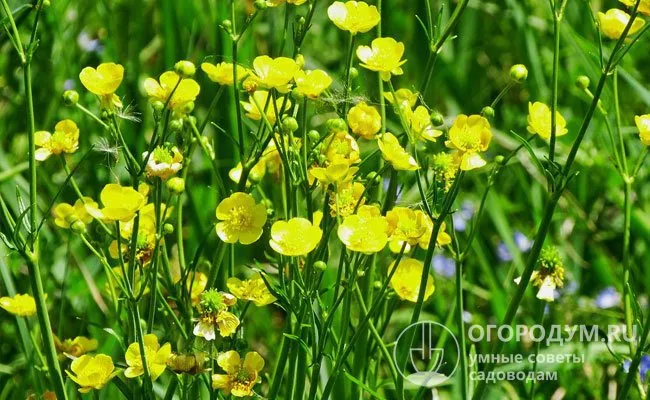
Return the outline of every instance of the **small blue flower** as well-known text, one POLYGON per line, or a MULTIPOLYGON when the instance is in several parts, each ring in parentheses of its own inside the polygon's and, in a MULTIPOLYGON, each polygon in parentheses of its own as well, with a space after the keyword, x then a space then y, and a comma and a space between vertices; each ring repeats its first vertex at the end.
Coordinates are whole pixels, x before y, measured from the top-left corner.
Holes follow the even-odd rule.
POLYGON ((64 83, 64 90, 71 90, 75 89, 76 85, 74 80, 72 79, 67 79, 64 83))
POLYGON ((520 251, 525 253, 531 249, 534 242, 527 237, 522 233, 518 231, 516 231, 513 236, 516 245, 520 251))
MULTIPOLYGON (((647 374, 650 369, 650 355, 643 355, 640 362, 639 369, 639 374, 642 381, 645 382, 647 374)), ((629 373, 629 371, 631 364, 631 360, 625 360, 623 364, 623 369, 625 373, 629 373)))
POLYGON ((472 202, 465 200, 462 204, 460 209, 452 215, 455 230, 460 232, 464 232, 467 228, 468 223, 471 219, 474 214, 475 210, 472 202))
POLYGON ((506 244, 502 241, 497 245, 497 258, 501 261, 503 262, 507 262, 512 261, 513 257, 506 244))
POLYGON ((455 274, 456 268, 454 260, 450 258, 440 254, 433 256, 432 267, 435 272, 440 275, 447 278, 452 278, 455 274))
POLYGON ((620 304, 621 299, 621 295, 618 293, 614 287, 611 286, 604 289, 599 293, 594 301, 594 303, 598 308, 605 309, 611 308, 616 306, 620 304))

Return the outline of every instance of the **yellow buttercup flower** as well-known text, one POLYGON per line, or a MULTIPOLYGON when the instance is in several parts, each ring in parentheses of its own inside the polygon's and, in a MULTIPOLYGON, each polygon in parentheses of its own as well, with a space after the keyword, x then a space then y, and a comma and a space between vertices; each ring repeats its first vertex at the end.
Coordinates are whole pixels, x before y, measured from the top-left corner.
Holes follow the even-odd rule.
POLYGON ((295 73, 294 77, 297 92, 311 99, 317 99, 325 90, 329 88, 332 83, 332 78, 324 71, 320 70, 304 71, 300 70, 295 73))
POLYGON ((404 53, 404 44, 389 37, 379 38, 373 40, 370 46, 359 46, 356 51, 357 56, 361 62, 361 66, 370 70, 379 72, 382 79, 386 81, 390 79, 391 74, 396 75, 402 75, 403 71, 401 67, 406 61, 401 59, 404 53))
MULTIPOLYGON (((251 169, 246 183, 246 187, 250 186, 252 182, 260 182, 266 173, 266 160, 260 159, 251 169)), ((228 175, 232 181, 238 184, 242 176, 243 168, 240 161, 235 167, 230 170, 228 175)))
POLYGON ((346 160, 350 165, 360 161, 360 150, 357 142, 348 132, 337 132, 331 134, 324 142, 322 152, 330 163, 334 163, 342 159, 346 160))
POLYGON ((388 224, 388 230, 390 234, 390 240, 400 243, 406 242, 410 245, 416 245, 427 231, 427 221, 429 218, 425 213, 420 210, 415 210, 404 207, 397 206, 387 212, 386 217, 388 224))
POLYGON ((650 146, 650 114, 644 114, 646 115, 635 116, 635 122, 637 127, 639 131, 639 135, 642 143, 647 146, 650 146))
POLYGON ((241 300, 247 300, 252 302, 259 307, 273 303, 277 300, 270 292, 259 272, 250 277, 250 279, 242 280, 235 277, 228 278, 227 285, 230 292, 236 297, 241 300))
POLYGON ((176 111, 182 111, 181 108, 189 103, 194 102, 200 91, 200 87, 197 82, 192 79, 186 78, 181 78, 176 72, 168 71, 162 74, 157 82, 154 78, 147 78, 144 83, 144 89, 151 102, 158 101, 167 105, 168 109, 176 111))
POLYGON ((35 153, 35 159, 39 161, 44 161, 53 154, 57 155, 64 153, 72 154, 78 149, 79 130, 75 122, 69 119, 66 119, 59 122, 55 125, 55 130, 53 134, 47 131, 37 131, 34 135, 35 145, 39 147, 35 153))
POLYGON ((307 254, 316 248, 322 237, 322 230, 317 226, 312 225, 312 222, 304 218, 293 218, 288 221, 281 220, 274 223, 271 229, 271 238, 269 242, 272 249, 281 254, 287 256, 302 256, 307 254))
POLYGON ((249 96, 249 102, 240 102, 246 112, 246 116, 251 119, 257 121, 262 119, 261 108, 266 110, 265 114, 270 124, 274 124, 276 120, 276 110, 281 115, 291 107, 291 101, 287 99, 285 104, 285 100, 281 98, 276 99, 274 107, 272 98, 269 101, 269 91, 259 90, 249 96), (282 107, 284 103, 284 110, 282 107))
POLYGON ((380 150, 385 160, 391 163, 394 169, 399 170, 416 170, 420 168, 416 161, 400 144, 397 138, 391 132, 386 132, 378 138, 377 142, 380 150))
POLYGON ((253 77, 256 82, 265 89, 276 89, 282 93, 288 92, 288 85, 300 68, 296 61, 290 58, 284 57, 272 58, 265 55, 256 57, 253 62, 253 77))
MULTIPOLYGON (((646 16, 650 16, 650 0, 640 0, 639 6, 638 9, 639 12, 646 15, 646 16)), ((637 2, 637 0, 618 0, 622 3, 629 7, 634 7, 637 2)))
POLYGON ((98 341, 94 339, 90 339, 86 337, 82 336, 75 337, 74 339, 66 339, 62 342, 58 337, 54 336, 55 347, 59 360, 63 361, 68 357, 77 358, 89 352, 96 350, 98 347, 98 341))
POLYGON ((362 197, 365 191, 365 188, 363 184, 359 182, 350 182, 338 186, 335 194, 330 196, 330 214, 333 216, 340 215, 341 217, 345 217, 353 213, 357 204, 362 205, 366 202, 362 197))
POLYGON ((474 115, 468 116, 461 114, 456 119, 449 131, 449 140, 445 143, 447 147, 458 150, 457 155, 459 158, 459 165, 461 170, 470 170, 484 166, 486 163, 479 153, 487 150, 492 137, 490 125, 487 119, 479 115, 474 115))
POLYGON ((99 209, 91 204, 86 204, 87 211, 95 218, 110 222, 118 221, 123 222, 128 222, 133 219, 136 213, 145 205, 146 199, 141 193, 130 187, 124 187, 118 184, 107 184, 103 189, 100 195, 100 198, 104 208, 99 209))
POLYGON ((419 140, 421 139, 433 142, 444 133, 443 132, 434 128, 432 123, 430 114, 426 107, 422 106, 418 106, 415 110, 412 111, 408 109, 405 116, 410 124, 411 132, 415 140, 419 140))
POLYGON ((201 63, 201 68, 208 76, 210 80, 221 85, 225 85, 232 86, 234 83, 234 73, 236 72, 238 82, 245 78, 250 73, 247 69, 239 65, 236 66, 236 71, 232 63, 223 62, 216 64, 206 63, 201 63))
MULTIPOLYGON (((402 258, 397 266, 397 269, 391 279, 390 284, 400 298, 412 302, 417 302, 419 296, 422 273, 425 266, 422 262, 416 259, 408 258, 402 258)), ((434 287, 433 276, 429 275, 424 296, 425 301, 432 295, 435 289, 434 287)), ((396 266, 394 261, 389 268, 389 272, 396 266)))
POLYGON ((177 373, 186 373, 192 375, 202 373, 207 371, 205 367, 206 363, 208 360, 207 353, 199 351, 187 354, 178 354, 172 353, 166 365, 173 371, 177 373))
MULTIPOLYGON (((157 240, 156 237, 158 231, 156 222, 155 205, 152 203, 148 203, 140 209, 139 227, 138 228, 136 244, 136 260, 145 265, 151 261, 157 240)), ((122 244, 122 254, 125 261, 129 262, 130 250, 129 246, 133 231, 134 225, 134 218, 120 224, 120 234, 123 239, 122 244)), ((119 259, 119 253, 116 239, 109 245, 109 254, 115 259, 119 259)), ((171 208, 167 209, 166 203, 161 203, 160 213, 163 218, 168 217, 171 213, 171 208)))
POLYGON ((384 98, 390 103, 403 109, 412 109, 415 105, 418 99, 419 94, 408 89, 403 88, 395 91, 395 97, 392 93, 388 92, 384 93, 384 98), (396 102, 394 97, 398 98, 397 99, 397 104, 396 102))
MULTIPOLYGON (((426 234, 422 235, 419 241, 419 246, 423 249, 427 250, 429 245, 433 229, 434 222, 427 216, 425 221, 427 228, 426 234)), ((440 247, 445 246, 451 244, 451 237, 446 231, 446 223, 443 221, 440 226, 436 240, 436 245, 440 247)))
POLYGON ((165 181, 182 169, 183 156, 176 146, 157 146, 148 158, 148 152, 144 152, 142 155, 143 159, 147 159, 147 164, 145 167, 145 171, 148 178, 157 177, 165 181))
MULTIPOLYGON (((166 370, 167 362, 171 355, 171 347, 170 343, 166 343, 161 347, 155 334, 148 334, 143 337, 144 350, 148 373, 154 382, 166 370)), ((144 374, 144 368, 140 350, 140 346, 138 342, 130 344, 125 354, 126 362, 128 366, 124 372, 125 377, 130 378, 134 378, 144 374)))
POLYGON ((215 339, 217 329, 221 337, 228 337, 233 335, 236 331, 240 322, 237 316, 228 311, 228 308, 234 305, 238 299, 229 293, 220 292, 214 289, 210 289, 201 293, 198 307, 200 314, 198 321, 193 330, 193 334, 198 337, 203 337, 205 340, 210 341, 215 339))
MULTIPOLYGON (((540 102, 530 103, 529 101, 529 113, 527 118, 528 124, 527 130, 531 133, 537 134, 544 139, 549 139, 551 135, 551 124, 552 114, 550 108, 545 104, 540 102)), ((564 136, 568 131, 566 128, 566 121, 558 111, 556 111, 556 126, 555 132, 556 136, 564 136)))
POLYGON ((309 170, 309 174, 318 180, 322 184, 325 186, 331 185, 339 185, 351 181, 359 168, 357 167, 351 167, 346 160, 341 158, 332 163, 328 166, 324 168, 322 167, 314 167, 309 170))
POLYGON ((369 254, 375 253, 381 251, 385 246, 388 240, 388 223, 385 218, 381 214, 377 206, 365 206, 360 206, 356 214, 347 216, 339 227, 337 233, 338 237, 345 245, 348 250, 369 254))
MULTIPOLYGON (((600 28, 603 34, 610 39, 619 39, 623 33, 624 30, 630 19, 630 15, 622 10, 616 9, 609 9, 606 13, 598 12, 597 16, 600 28)), ((636 17, 629 30, 627 35, 630 36, 636 33, 645 25, 645 21, 643 19, 636 17)))
POLYGON ((374 139, 376 134, 382 128, 382 122, 380 114, 375 107, 370 106, 364 102, 360 102, 350 109, 347 116, 347 121, 349 126, 353 133, 362 137, 365 139, 374 139))
POLYGON ((201 294, 205 291, 208 283, 208 276, 201 272, 195 272, 193 280, 189 275, 186 283, 188 290, 191 290, 190 293, 191 300, 193 305, 199 304, 201 294))
POLYGON ((376 26, 380 21, 381 17, 377 8, 369 5, 365 2, 361 1, 348 1, 344 3, 336 0, 328 9, 328 17, 339 29, 348 31, 352 34, 363 33, 367 32, 376 26))
POLYGON ((33 316, 36 312, 36 305, 35 301, 33 297, 27 294, 17 294, 13 297, 0 297, 0 307, 4 309, 10 313, 17 316, 26 317, 33 316))
POLYGON ((80 80, 84 87, 92 93, 99 97, 102 107, 108 109, 117 108, 121 108, 122 104, 115 92, 122 82, 124 73, 124 69, 122 65, 113 63, 102 63, 96 69, 92 67, 85 67, 79 75, 80 80))
POLYGON ((65 203, 59 203, 53 208, 52 213, 54 217, 54 221, 57 226, 66 229, 70 229, 75 222, 80 221, 86 224, 90 223, 94 217, 87 212, 86 205, 96 208, 98 207, 97 203, 93 201, 91 197, 83 197, 83 200, 79 199, 72 205, 65 203))
POLYGON ((221 201, 216 210, 216 216, 220 221, 216 226, 216 231, 220 239, 226 243, 232 243, 251 244, 258 240, 262 233, 267 219, 266 207, 262 204, 256 204, 254 198, 249 194, 241 192, 236 192, 229 197, 221 201))
POLYGON ((217 357, 217 363, 227 374, 212 374, 212 388, 224 391, 224 395, 231 395, 237 397, 245 397, 250 396, 256 383, 262 379, 258 376, 264 365, 264 359, 256 352, 248 352, 243 361, 238 353, 234 349, 221 354, 217 357))
POLYGON ((95 355, 97 356, 83 355, 71 362, 70 370, 66 370, 67 375, 76 383, 81 387, 77 390, 82 393, 87 393, 94 389, 99 390, 103 388, 113 377, 116 374, 113 362, 110 356, 102 354, 95 355))

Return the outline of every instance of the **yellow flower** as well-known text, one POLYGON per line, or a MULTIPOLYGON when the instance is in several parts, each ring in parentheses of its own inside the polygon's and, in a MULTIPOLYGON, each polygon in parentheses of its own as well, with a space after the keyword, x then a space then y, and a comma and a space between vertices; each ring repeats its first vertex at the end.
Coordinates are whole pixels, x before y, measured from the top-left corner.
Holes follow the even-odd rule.
POLYGON ((232 294, 239 299, 251 301, 257 306, 261 307, 272 303, 277 300, 271 293, 265 283, 260 274, 256 273, 249 279, 245 280, 241 280, 235 277, 228 278, 227 287, 232 294))
POLYGON ((216 216, 220 221, 216 226, 216 231, 220 239, 226 243, 232 243, 251 244, 258 240, 262 233, 267 219, 266 207, 262 204, 256 204, 254 198, 249 194, 241 192, 236 192, 229 197, 221 201, 216 210, 216 216))
POLYGON ((635 116, 635 122, 637 127, 639 131, 640 138, 643 144, 650 147, 650 114, 644 114, 646 115, 635 116))
POLYGON ((193 375, 206 372, 205 365, 208 360, 207 353, 198 351, 190 354, 172 354, 166 365, 173 371, 177 373, 185 373, 193 375))
POLYGON ((167 71, 162 74, 157 82, 154 78, 147 78, 144 83, 144 89, 151 102, 158 101, 166 105, 170 110, 181 111, 181 108, 189 103, 194 102, 200 91, 200 87, 197 82, 192 79, 182 78, 173 71, 167 71))
POLYGON ((284 57, 279 57, 274 59, 265 55, 256 57, 253 62, 253 78, 259 85, 266 89, 276 89, 282 93, 288 92, 288 85, 300 68, 296 61, 290 58, 284 57))
POLYGON ((367 32, 376 26, 379 22, 381 17, 376 6, 369 6, 366 2, 360 1, 348 1, 344 3, 337 1, 328 7, 328 17, 339 29, 348 31, 352 34, 363 33, 367 32))
POLYGON ((133 219, 136 213, 145 205, 146 199, 141 193, 130 187, 124 187, 118 184, 107 184, 103 189, 100 195, 100 198, 104 208, 99 209, 91 204, 86 204, 86 210, 95 218, 110 222, 118 221, 123 222, 128 222, 133 219))
POLYGON ((452 155, 444 152, 439 152, 441 153, 433 154, 430 166, 434 173, 436 184, 446 192, 450 189, 458 171, 458 166, 456 158, 452 155))
POLYGON ((115 375, 113 362, 110 356, 102 354, 95 355, 97 356, 83 355, 71 362, 70 370, 66 370, 67 375, 76 383, 80 386, 79 392, 83 393, 87 393, 94 389, 98 390, 103 388, 115 375))
POLYGON ((375 107, 370 106, 364 102, 360 102, 351 108, 347 116, 347 121, 352 132, 366 139, 374 139, 376 134, 382 128, 382 122, 380 114, 375 107))
POLYGON ((143 159, 147 159, 147 163, 145 170, 147 177, 157 177, 165 181, 182 169, 183 156, 176 146, 157 146, 153 151, 152 155, 148 157, 148 152, 144 152, 142 155, 143 159))
MULTIPOLYGON (((144 350, 147 368, 153 382, 165 371, 167 362, 171 355, 171 347, 170 343, 166 343, 161 347, 155 334, 148 334, 143 337, 144 350)), ((128 366, 124 372, 125 377, 130 378, 134 378, 143 375, 144 370, 139 343, 135 342, 130 344, 125 354, 126 362, 128 366)))
POLYGON ((389 37, 377 38, 372 41, 371 46, 359 46, 356 51, 357 56, 361 62, 361 66, 370 70, 379 72, 382 79, 386 81, 390 79, 391 74, 396 75, 402 75, 403 71, 401 67, 407 60, 401 60, 404 53, 404 44, 389 37))
POLYGON ((194 279, 190 279, 189 275, 186 283, 188 290, 191 290, 190 295, 193 306, 199 304, 201 294, 205 291, 208 283, 208 279, 207 275, 201 272, 194 272, 194 279))
POLYGON ((365 201, 362 197, 364 193, 365 189, 364 185, 359 182, 354 182, 352 183, 348 183, 338 186, 335 194, 330 196, 330 214, 333 216, 340 215, 341 217, 345 217, 353 213, 357 204, 363 205, 365 201))
MULTIPOLYGON (((551 122, 552 116, 550 108, 545 104, 540 102, 530 103, 529 101, 529 113, 527 118, 528 124, 527 130, 531 133, 537 134, 544 139, 549 139, 551 135, 551 122)), ((565 135, 568 131, 566 128, 566 121, 558 111, 556 111, 556 127, 555 132, 556 136, 560 136, 565 135)))
POLYGON ((17 316, 26 317, 33 316, 36 312, 36 305, 35 301, 33 297, 27 294, 17 294, 13 297, 0 297, 0 307, 4 309, 10 313, 17 316))
POLYGON ((278 221, 274 223, 271 229, 271 238, 269 242, 271 248, 282 255, 291 256, 300 256, 305 255, 312 251, 317 246, 321 239, 322 235, 322 230, 317 226, 312 225, 312 222, 304 218, 293 218, 288 221, 278 221))
MULTIPOLYGON (((640 0, 640 3, 638 9, 639 12, 646 15, 646 16, 650 16, 650 0, 640 0)), ((636 4, 637 0, 618 0, 622 3, 628 6, 628 7, 632 7, 636 4)))
POLYGON ((97 340, 88 338, 83 336, 79 336, 72 339, 66 339, 62 342, 58 337, 54 336, 55 346, 59 361, 63 361, 68 357, 77 358, 87 353, 95 350, 98 348, 98 344, 97 340))
POLYGON ((44 161, 53 154, 57 155, 63 153, 74 153, 78 148, 79 130, 75 122, 69 119, 66 119, 59 122, 55 125, 55 130, 53 134, 47 131, 38 131, 34 133, 35 145, 39 147, 35 153, 35 159, 39 161, 44 161))
POLYGON ((449 140, 445 143, 447 147, 458 150, 459 164, 461 170, 470 170, 484 166, 486 163, 479 154, 487 149, 492 138, 489 121, 480 115, 474 115, 468 116, 460 114, 456 119, 449 131, 449 140))
POLYGON ((354 178, 354 174, 358 171, 359 167, 350 167, 348 163, 345 159, 340 158, 325 168, 321 167, 314 167, 309 170, 309 174, 325 186, 331 185, 339 185, 350 181, 354 178))
POLYGON ((416 170, 420 168, 416 161, 400 144, 397 138, 391 132, 386 132, 378 138, 378 146, 385 160, 391 163, 394 169, 399 170, 416 170))
POLYGON ((120 85, 123 79, 124 69, 122 65, 113 63, 102 63, 96 69, 91 67, 85 67, 81 72, 79 76, 80 80, 85 88, 95 95, 99 96, 102 107, 108 109, 117 108, 121 108, 122 104, 118 96, 115 95, 115 92, 120 85))
POLYGON ((329 88, 332 83, 332 78, 324 71, 320 70, 304 71, 300 70, 295 73, 294 77, 297 92, 311 99, 317 99, 322 93, 322 92, 329 88))
POLYGON ((83 200, 79 199, 72 205, 65 203, 58 204, 53 208, 52 213, 54 217, 54 221, 57 226, 66 229, 70 229, 75 222, 80 221, 86 224, 90 223, 94 217, 87 212, 86 205, 96 208, 98 207, 97 203, 93 201, 90 197, 83 197, 83 200))
POLYGON ((236 397, 246 397, 252 395, 252 390, 256 383, 260 380, 259 373, 264 368, 264 359, 256 352, 248 352, 243 361, 238 353, 234 349, 221 354, 217 358, 217 363, 227 374, 216 374, 212 375, 212 388, 221 390, 227 395, 231 394, 236 397))
POLYGON ((395 91, 395 97, 391 92, 386 92, 384 95, 385 99, 395 106, 398 106, 404 109, 412 109, 415 105, 418 99, 419 94, 416 91, 415 93, 408 89, 402 88, 395 91), (394 97, 397 98, 397 103, 396 105, 394 97))
POLYGON ((387 212, 386 217, 391 242, 394 241, 401 243, 405 241, 410 245, 416 245, 427 231, 427 222, 428 216, 420 210, 415 210, 398 206, 387 212))
POLYGON ((334 132, 325 141, 322 152, 330 163, 334 163, 341 159, 345 160, 350 164, 356 163, 360 161, 360 150, 357 142, 351 135, 346 132, 334 132))
POLYGON ((216 337, 215 327, 219 332, 221 337, 225 337, 232 336, 236 331, 240 322, 236 316, 228 311, 228 308, 236 303, 236 299, 233 295, 212 289, 202 292, 200 297, 199 310, 201 314, 198 321, 193 330, 193 334, 198 337, 202 337, 209 341, 214 340, 216 337))
POLYGON ((415 140, 423 139, 428 141, 435 142, 437 137, 441 136, 443 132, 434 128, 432 123, 430 114, 426 107, 422 106, 418 106, 415 110, 411 111, 409 108, 406 112, 406 117, 410 124, 412 134, 415 140))
MULTIPOLYGON (((225 85, 232 86, 234 83, 234 77, 235 69, 232 63, 223 62, 215 65, 207 62, 201 64, 201 68, 208 76, 210 80, 221 85, 225 85)), ((247 69, 237 64, 236 69, 238 83, 250 73, 247 69)))
POLYGON ((339 238, 349 250, 369 254, 375 253, 381 251, 385 246, 388 240, 388 224, 385 218, 381 214, 377 206, 365 206, 360 206, 356 214, 347 216, 339 227, 337 233, 339 238))
MULTIPOLYGON (((624 30, 630 19, 630 15, 623 11, 618 9, 609 9, 606 13, 598 12, 597 14, 598 20, 602 33, 607 37, 611 39, 619 39, 623 33, 624 30)), ((639 31, 645 24, 644 20, 637 17, 632 24, 628 32, 628 36, 633 35, 639 31)))
MULTIPOLYGON (((417 302, 419 294, 422 274, 425 265, 420 260, 409 258, 402 258, 399 263, 395 272, 390 281, 391 286, 400 298, 412 302, 417 302)), ((429 275, 424 296, 425 301, 434 293, 434 287, 433 276, 429 275)), ((396 266, 394 261, 388 270, 391 271, 396 266)))
MULTIPOLYGON (((440 247, 448 245, 451 243, 451 237, 446 231, 446 223, 443 221, 440 226, 436 240, 436 245, 440 247)), ((428 249, 429 241, 430 241, 433 229, 433 222, 428 216, 425 220, 426 225, 427 229, 426 233, 421 237, 419 242, 419 246, 424 249, 428 249)))
POLYGON ((274 124, 276 120, 276 108, 279 115, 281 115, 291 107, 291 101, 287 99, 284 110, 282 107, 285 102, 283 98, 278 98, 275 102, 275 106, 273 105, 272 100, 269 100, 269 91, 259 90, 253 93, 253 95, 249 96, 249 102, 240 102, 246 112, 246 116, 251 119, 256 121, 262 119, 261 109, 266 110, 265 114, 270 124, 274 124))

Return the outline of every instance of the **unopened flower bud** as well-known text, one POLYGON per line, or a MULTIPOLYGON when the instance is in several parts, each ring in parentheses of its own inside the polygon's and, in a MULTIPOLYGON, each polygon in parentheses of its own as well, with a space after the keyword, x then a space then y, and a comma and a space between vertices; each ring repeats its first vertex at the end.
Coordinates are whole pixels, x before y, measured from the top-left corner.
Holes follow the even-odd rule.
POLYGON ((282 130, 285 132, 295 132, 299 127, 297 120, 293 117, 285 116, 282 120, 282 130))
POLYGON ((528 75, 528 71, 525 65, 521 64, 516 64, 511 67, 510 72, 510 77, 516 81, 518 82, 522 82, 526 80, 528 75))
POLYGON ((150 104, 155 112, 162 112, 165 106, 163 102, 159 101, 155 101, 150 104))
POLYGON ((43 0, 42 5, 43 8, 47 8, 51 6, 51 4, 50 0, 43 0))
POLYGON ((267 7, 268 9, 268 2, 267 4, 266 0, 255 0, 254 5, 255 8, 259 10, 265 10, 267 7))
POLYGON ((358 68, 352 67, 350 69, 350 79, 353 80, 357 78, 359 74, 358 68))
POLYGON ((169 223, 165 223, 163 226, 164 232, 166 234, 172 234, 174 231, 174 227, 173 225, 169 223))
POLYGON ((180 119, 174 119, 169 122, 169 129, 173 132, 178 132, 182 130, 183 126, 183 121, 180 119))
POLYGON ((500 155, 498 155, 494 158, 494 162, 498 164, 503 164, 503 163, 505 160, 504 156, 500 155))
POLYGON ((347 131, 347 125, 344 119, 340 118, 332 118, 334 119, 329 119, 326 123, 327 128, 331 131, 336 132, 342 132, 347 131))
POLYGON ((323 261, 319 260, 314 263, 314 268, 321 271, 325 271, 327 268, 327 264, 323 261))
POLYGON ((184 114, 188 114, 192 112, 195 106, 194 102, 188 102, 181 107, 181 112, 184 114))
POLYGON ((291 96, 295 102, 296 101, 298 103, 302 102, 304 98, 304 95, 299 91, 295 88, 291 91, 291 96))
POLYGON ((298 66, 302 69, 303 68, 305 64, 305 60, 303 55, 302 54, 298 54, 295 58, 295 61, 298 66))
POLYGON ((578 88, 582 90, 588 89, 588 88, 590 84, 590 79, 586 76, 582 75, 577 78, 575 83, 578 88))
POLYGON ((228 19, 222 21, 221 25, 227 32, 231 33, 232 31, 232 21, 228 19))
POLYGON ((65 105, 69 106, 73 106, 77 104, 79 99, 79 94, 77 91, 73 90, 67 90, 63 93, 63 97, 65 105))
POLYGON ((84 222, 80 220, 78 220, 73 223, 72 223, 70 227, 73 232, 77 233, 82 234, 86 232, 86 226, 84 222))
POLYGON ((493 108, 489 106, 487 106, 482 109, 481 114, 482 115, 487 118, 493 118, 495 114, 495 112, 493 108))
POLYGON ((308 136, 311 141, 315 142, 319 140, 320 138, 320 133, 316 130, 311 130, 308 132, 308 136))
POLYGON ((439 111, 435 110, 431 112, 431 118, 430 116, 431 121, 434 126, 439 126, 443 125, 444 121, 444 117, 439 111))
POLYGON ((176 194, 180 194, 184 192, 185 188, 185 181, 183 178, 177 177, 173 177, 168 180, 166 184, 168 189, 173 193, 176 194))
POLYGON ((176 63, 174 67, 175 72, 179 75, 185 78, 190 78, 194 76, 196 71, 196 67, 192 62, 185 60, 181 60, 176 63))

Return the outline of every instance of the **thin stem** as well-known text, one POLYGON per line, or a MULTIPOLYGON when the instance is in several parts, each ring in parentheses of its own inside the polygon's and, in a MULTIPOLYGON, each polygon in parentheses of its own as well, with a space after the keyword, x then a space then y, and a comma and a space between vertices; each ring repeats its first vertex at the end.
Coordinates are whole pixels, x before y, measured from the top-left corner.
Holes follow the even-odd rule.
POLYGON ((552 87, 551 114, 551 126, 549 152, 549 160, 552 164, 555 158, 556 136, 557 117, 558 99, 558 84, 559 64, 560 42, 560 36, 561 18, 554 6, 553 11, 554 43, 553 64, 552 87))

